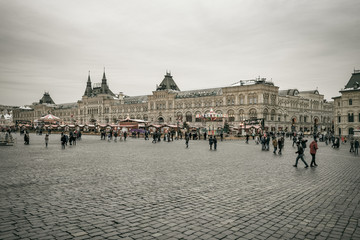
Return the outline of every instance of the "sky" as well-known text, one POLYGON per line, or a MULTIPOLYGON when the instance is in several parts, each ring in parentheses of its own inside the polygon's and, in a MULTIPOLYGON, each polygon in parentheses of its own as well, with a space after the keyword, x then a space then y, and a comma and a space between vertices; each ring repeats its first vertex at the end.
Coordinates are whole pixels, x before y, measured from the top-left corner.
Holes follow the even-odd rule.
POLYGON ((272 82, 281 89, 295 88, 301 91, 317 89, 327 100, 340 95, 339 90, 345 86, 355 68, 360 70, 360 1, 356 0, 233 0, 183 0, 179 1, 159 0, 30 0, 0 0, 0 104, 20 106, 39 101, 45 91, 49 92, 55 103, 66 103, 79 101, 84 93, 89 72, 92 83, 101 82, 104 67, 110 89, 115 93, 121 92, 131 96, 152 94, 156 87, 163 79, 166 71, 171 71, 173 78, 181 90, 188 90, 230 86, 238 81, 263 77, 272 82))

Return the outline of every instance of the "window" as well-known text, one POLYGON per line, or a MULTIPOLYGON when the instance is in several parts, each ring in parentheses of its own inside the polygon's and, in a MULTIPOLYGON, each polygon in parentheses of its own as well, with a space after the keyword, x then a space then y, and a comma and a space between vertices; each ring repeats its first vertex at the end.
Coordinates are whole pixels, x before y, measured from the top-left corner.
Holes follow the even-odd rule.
POLYGON ((231 122, 235 121, 235 115, 234 117, 235 114, 233 110, 229 110, 228 112, 228 116, 229 122, 231 122))
POLYGON ((250 119, 256 119, 257 117, 257 113, 255 109, 250 109, 249 114, 250 119))
POLYGON ((348 122, 354 122, 354 114, 352 113, 348 113, 348 122))
POLYGON ((341 116, 338 116, 338 123, 342 122, 341 121, 341 116))
POLYGON ((195 122, 201 122, 201 111, 200 113, 199 111, 195 113, 195 122))
POLYGON ((240 104, 244 104, 244 96, 242 95, 240 95, 240 104))
POLYGON ((349 135, 353 135, 354 133, 354 128, 349 128, 348 133, 349 135))
POLYGON ((275 110, 271 110, 270 116, 271 115, 270 117, 271 121, 275 121, 275 110))
POLYGON ((192 122, 192 116, 191 112, 187 112, 186 115, 186 121, 188 122, 192 122))
POLYGON ((349 105, 352 105, 352 99, 349 99, 349 105))

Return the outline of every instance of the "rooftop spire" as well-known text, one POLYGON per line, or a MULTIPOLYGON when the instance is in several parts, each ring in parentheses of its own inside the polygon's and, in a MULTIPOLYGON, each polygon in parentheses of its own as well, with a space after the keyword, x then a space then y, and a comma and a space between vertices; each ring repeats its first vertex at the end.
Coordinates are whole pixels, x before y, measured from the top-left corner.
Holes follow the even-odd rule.
POLYGON ((90 76, 90 70, 88 74, 88 79, 86 89, 84 95, 85 96, 91 97, 92 93, 91 81, 90 76))
POLYGON ((103 82, 105 79, 105 83, 106 81, 105 68, 104 66, 103 76, 103 80, 102 78, 103 82))

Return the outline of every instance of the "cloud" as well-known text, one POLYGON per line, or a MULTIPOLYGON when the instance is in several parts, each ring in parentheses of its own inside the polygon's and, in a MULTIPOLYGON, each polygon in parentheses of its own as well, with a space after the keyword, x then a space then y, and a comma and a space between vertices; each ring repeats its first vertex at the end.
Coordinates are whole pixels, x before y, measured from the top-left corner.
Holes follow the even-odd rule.
POLYGON ((30 103, 40 98, 43 90, 50 91, 56 103, 76 101, 80 99, 84 91, 89 69, 94 82, 100 81, 105 66, 111 89, 115 92, 121 91, 129 95, 139 95, 150 94, 161 81, 166 69, 171 70, 178 85, 184 90, 228 85, 241 79, 253 78, 259 75, 270 78, 282 89, 293 87, 304 90, 317 88, 328 98, 337 95, 340 88, 346 84, 353 68, 360 68, 360 32, 356 30, 360 24, 359 10, 360 4, 357 0, 334 1, 287 1, 283 0, 213 1, 120 1, 47 1, 43 0, 23 1, 1 1, 0 16, 0 103, 19 105, 30 103), (22 95, 14 97, 20 90, 22 95))

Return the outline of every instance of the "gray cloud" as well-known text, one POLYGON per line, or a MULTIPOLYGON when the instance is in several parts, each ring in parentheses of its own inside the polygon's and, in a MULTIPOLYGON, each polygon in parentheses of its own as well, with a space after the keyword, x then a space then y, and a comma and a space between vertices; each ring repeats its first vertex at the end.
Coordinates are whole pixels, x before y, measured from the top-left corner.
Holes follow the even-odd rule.
POLYGON ((354 67, 360 69, 360 32, 358 28, 360 24, 359 10, 360 4, 357 0, 334 1, 336 0, 304 1, 266 0, 230 1, 167 1, 163 0, 147 1, 101 1, 97 0, 61 1, 16 1, 0 1, 0 103, 18 105, 27 104, 39 100, 44 90, 49 91, 56 103, 78 101, 83 93, 89 69, 93 83, 101 81, 103 67, 105 66, 110 88, 116 92, 122 91, 126 94, 133 95, 150 94, 161 81, 166 69, 172 70, 176 82, 182 90, 201 88, 225 86, 240 80, 253 78, 259 75, 273 79, 274 83, 282 89, 291 88, 307 90, 316 88, 329 99, 337 94, 348 80, 354 67))

